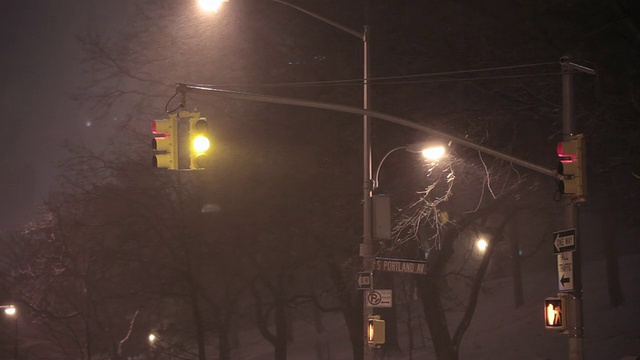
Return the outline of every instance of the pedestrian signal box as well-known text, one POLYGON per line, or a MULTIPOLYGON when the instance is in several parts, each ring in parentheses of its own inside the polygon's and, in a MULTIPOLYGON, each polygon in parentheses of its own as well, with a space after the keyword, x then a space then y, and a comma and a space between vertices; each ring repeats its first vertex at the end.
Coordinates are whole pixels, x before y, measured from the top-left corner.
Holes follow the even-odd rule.
POLYGON ((380 319, 380 315, 371 315, 368 320, 367 332, 368 342, 370 348, 378 348, 385 343, 385 321, 380 319))

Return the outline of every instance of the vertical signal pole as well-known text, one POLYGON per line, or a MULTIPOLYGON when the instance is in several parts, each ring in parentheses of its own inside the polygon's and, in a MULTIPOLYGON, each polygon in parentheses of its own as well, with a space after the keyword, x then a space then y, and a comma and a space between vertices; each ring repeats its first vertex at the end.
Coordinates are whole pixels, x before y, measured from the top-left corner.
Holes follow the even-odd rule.
MULTIPOLYGON (((574 288, 569 299, 567 311, 569 342, 569 360, 583 360, 583 344, 584 330, 582 304, 582 294, 583 290, 581 268, 581 246, 578 245, 573 255, 573 266, 574 288)), ((574 94, 573 79, 574 71, 576 70, 590 74, 595 74, 594 70, 572 62, 569 56, 563 56, 560 61, 562 72, 563 124, 563 141, 569 141, 575 130, 574 94)), ((578 222, 578 203, 573 196, 565 196, 563 200, 565 208, 565 228, 570 229, 579 229, 578 222)), ((577 231, 576 238, 577 243, 581 232, 577 231)))
MULTIPOLYGON (((574 290, 569 299, 570 304, 566 310, 570 311, 567 317, 569 321, 568 325, 569 343, 569 360, 583 360, 583 337, 582 290, 580 246, 577 246, 573 256, 573 262, 574 290)), ((573 81, 573 69, 571 65, 569 56, 561 57, 562 77, 562 100, 563 108, 562 116, 563 124, 563 141, 569 141, 575 130, 574 96, 573 81)), ((569 229, 573 228, 578 229, 578 212, 577 205, 570 196, 563 196, 563 204, 565 208, 565 228, 569 229)), ((580 232, 578 231, 576 237, 579 238, 580 232)))
MULTIPOLYGON (((363 269, 373 274, 374 266, 373 251, 372 218, 372 172, 371 119, 368 115, 364 115, 363 118, 363 240, 360 251, 360 255, 363 259, 363 269)), ((369 53, 368 34, 369 28, 365 24, 362 36, 364 57, 363 72, 363 109, 368 111, 369 107, 370 86, 369 81, 369 53)), ((373 360, 373 351, 369 345, 367 338, 369 317, 372 315, 372 309, 367 306, 366 292, 362 291, 363 315, 362 319, 363 325, 363 360, 373 360)))

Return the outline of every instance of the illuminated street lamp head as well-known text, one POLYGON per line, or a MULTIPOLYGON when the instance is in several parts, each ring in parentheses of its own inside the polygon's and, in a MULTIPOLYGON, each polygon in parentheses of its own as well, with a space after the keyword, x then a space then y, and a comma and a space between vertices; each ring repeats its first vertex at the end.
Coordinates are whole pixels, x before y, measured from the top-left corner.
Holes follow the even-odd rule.
POLYGON ((422 150, 421 153, 426 159, 431 160, 433 161, 438 160, 444 156, 445 152, 445 148, 442 146, 435 146, 433 147, 429 147, 422 150))
POLYGON ((17 310, 16 309, 13 305, 10 306, 5 308, 4 311, 7 315, 11 316, 15 315, 17 310))
POLYGON ((153 334, 149 334, 148 339, 150 343, 152 343, 156 340, 156 336, 153 334))
POLYGON ((426 159, 431 161, 435 161, 441 159, 445 155, 446 151, 445 147, 439 144, 432 141, 422 142, 413 144, 406 146, 406 151, 414 153, 420 153, 426 159))
POLYGON ((227 2, 224 0, 198 0, 199 5, 201 9, 207 12, 213 12, 217 13, 218 10, 223 2, 227 2))

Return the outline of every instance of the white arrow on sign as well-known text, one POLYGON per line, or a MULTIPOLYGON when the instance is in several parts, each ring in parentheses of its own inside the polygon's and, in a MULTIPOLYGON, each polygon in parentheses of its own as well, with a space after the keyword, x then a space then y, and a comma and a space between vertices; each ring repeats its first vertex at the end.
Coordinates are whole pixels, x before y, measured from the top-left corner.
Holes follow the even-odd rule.
POLYGON ((559 236, 559 235, 555 238, 554 245, 559 252, 562 249, 575 246, 575 239, 574 235, 564 236, 559 236))
POLYGON ((575 251, 577 246, 576 235, 576 229, 570 229, 568 230, 561 231, 553 233, 554 237, 553 239, 554 249, 554 255, 562 252, 571 251, 575 251))

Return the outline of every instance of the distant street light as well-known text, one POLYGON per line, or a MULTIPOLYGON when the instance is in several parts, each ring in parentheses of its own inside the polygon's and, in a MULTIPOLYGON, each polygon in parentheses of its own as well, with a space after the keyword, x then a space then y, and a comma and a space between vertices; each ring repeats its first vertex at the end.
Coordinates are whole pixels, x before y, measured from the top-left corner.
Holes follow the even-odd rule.
POLYGON ((4 311, 6 315, 14 318, 15 331, 14 334, 14 360, 18 360, 18 315, 16 307, 13 305, 0 305, 0 309, 4 309, 4 311))
POLYGON ((174 352, 182 353, 196 358, 200 358, 199 353, 195 353, 185 349, 181 346, 175 346, 177 345, 168 341, 164 338, 153 333, 148 334, 148 339, 150 347, 150 351, 158 351, 167 355, 171 356, 171 358, 183 359, 185 358, 177 355, 170 355, 174 352))
POLYGON ((10 306, 6 306, 4 310, 5 314, 9 315, 10 316, 14 316, 16 313, 16 308, 12 305, 8 305, 10 306))
POLYGON ((476 246, 479 251, 483 253, 485 252, 488 247, 489 244, 488 243, 486 240, 481 238, 476 241, 476 246))

